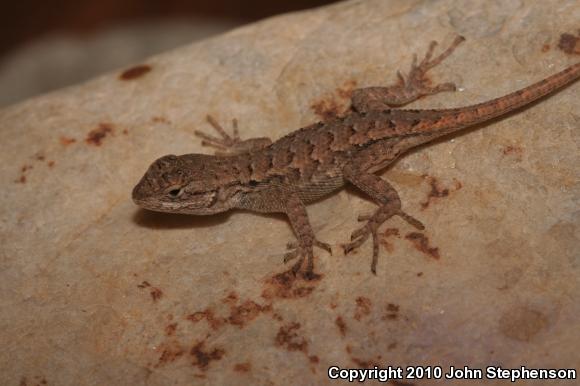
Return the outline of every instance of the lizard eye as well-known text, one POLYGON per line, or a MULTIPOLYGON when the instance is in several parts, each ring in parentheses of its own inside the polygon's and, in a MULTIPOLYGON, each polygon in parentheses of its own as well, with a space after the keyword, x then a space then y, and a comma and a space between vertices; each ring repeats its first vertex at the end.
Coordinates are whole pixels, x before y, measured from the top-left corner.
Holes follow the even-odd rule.
POLYGON ((167 195, 171 198, 176 198, 180 196, 183 192, 183 188, 179 187, 177 187, 170 189, 167 193, 167 195))

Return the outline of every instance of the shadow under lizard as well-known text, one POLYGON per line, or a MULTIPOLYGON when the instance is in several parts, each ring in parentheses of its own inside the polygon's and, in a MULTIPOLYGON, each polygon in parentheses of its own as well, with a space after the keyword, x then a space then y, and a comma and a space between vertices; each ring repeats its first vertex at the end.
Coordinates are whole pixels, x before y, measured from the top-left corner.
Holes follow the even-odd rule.
POLYGON ((353 90, 351 110, 349 114, 299 129, 273 142, 268 138, 239 139, 236 120, 232 137, 209 115, 208 120, 222 138, 195 131, 203 145, 217 148, 216 155, 188 154, 179 156, 167 155, 154 161, 132 192, 132 198, 136 204, 148 210, 199 215, 207 215, 238 208, 267 213, 278 212, 287 214, 297 239, 297 243, 289 243, 284 262, 297 259, 291 271, 308 279, 315 278, 313 251, 315 246, 331 252, 330 246, 316 238, 309 221, 305 205, 323 197, 349 183, 353 184, 373 199, 378 207, 372 215, 358 217, 366 223, 351 234, 351 242, 342 246, 346 254, 359 247, 371 236, 373 245, 371 270, 375 275, 379 251, 378 227, 392 216, 399 216, 419 230, 425 229, 421 222, 403 211, 398 193, 389 183, 373 173, 386 167, 411 148, 506 114, 547 95, 578 79, 580 75, 580 63, 575 64, 558 73, 520 90, 486 102, 460 108, 429 110, 392 109, 407 104, 423 96, 457 89, 453 82, 431 86, 425 73, 446 59, 464 39, 458 36, 445 51, 433 58, 436 42, 432 42, 423 60, 419 64, 415 55, 409 73, 405 76, 398 72, 398 83, 385 87, 370 87, 353 90))

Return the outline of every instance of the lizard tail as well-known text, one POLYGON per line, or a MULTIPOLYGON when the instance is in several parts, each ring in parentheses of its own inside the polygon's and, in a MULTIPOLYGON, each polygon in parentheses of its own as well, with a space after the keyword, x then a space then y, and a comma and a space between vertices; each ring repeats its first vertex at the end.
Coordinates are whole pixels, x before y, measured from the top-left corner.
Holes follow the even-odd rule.
POLYGON ((567 68, 560 72, 529 86, 501 97, 485 102, 460 108, 438 110, 439 116, 434 118, 425 120, 422 127, 417 127, 411 132, 418 133, 432 133, 439 137, 459 130, 494 118, 515 110, 543 97, 567 85, 580 78, 580 62, 567 68))

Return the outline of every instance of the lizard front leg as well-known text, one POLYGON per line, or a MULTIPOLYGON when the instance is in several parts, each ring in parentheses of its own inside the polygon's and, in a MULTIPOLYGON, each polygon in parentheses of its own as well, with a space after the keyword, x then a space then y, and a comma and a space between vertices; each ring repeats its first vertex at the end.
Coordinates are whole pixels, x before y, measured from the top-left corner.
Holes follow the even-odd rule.
POLYGON ((253 138, 245 140, 240 140, 238 129, 238 124, 236 119, 232 119, 233 132, 233 136, 230 136, 225 130, 211 115, 207 115, 207 122, 217 131, 221 138, 214 137, 198 130, 193 131, 196 136, 202 139, 202 146, 212 147, 216 149, 215 154, 219 156, 228 155, 234 155, 246 153, 261 149, 268 146, 272 143, 271 139, 266 137, 253 138))
POLYGON ((365 225, 352 233, 350 243, 343 245, 344 252, 346 254, 359 247, 371 236, 373 240, 373 254, 371 267, 371 271, 376 275, 376 268, 378 260, 379 246, 378 233, 378 229, 381 224, 393 216, 398 216, 402 218, 410 224, 420 230, 424 229, 423 224, 418 220, 404 212, 401 208, 401 201, 397 192, 388 182, 373 174, 361 170, 353 166, 346 166, 343 171, 345 179, 352 183, 370 196, 373 200, 379 204, 379 208, 371 216, 359 216, 358 221, 367 221, 365 225))
POLYGON ((248 191, 241 195, 236 204, 236 208, 265 213, 286 213, 297 239, 297 243, 288 243, 288 248, 290 251, 285 254, 284 259, 285 263, 293 259, 298 259, 291 269, 292 273, 297 274, 303 267, 306 258, 306 266, 303 270, 303 274, 305 278, 310 279, 317 277, 314 273, 313 250, 314 246, 321 248, 331 253, 331 247, 326 243, 322 242, 317 239, 310 224, 305 205, 300 198, 298 193, 290 186, 282 184, 276 186, 262 189, 258 187, 252 191, 248 191))
POLYGON ((465 40, 462 36, 458 36, 448 49, 432 60, 433 53, 437 44, 436 40, 431 42, 427 53, 421 63, 417 64, 417 56, 413 55, 413 60, 410 71, 406 77, 399 71, 397 72, 398 82, 392 86, 382 87, 370 87, 353 90, 352 105, 353 109, 359 112, 366 112, 374 110, 382 110, 407 104, 423 96, 435 94, 440 92, 457 90, 455 84, 449 82, 431 86, 430 81, 426 75, 427 71, 436 66, 449 56, 461 42, 465 40))
POLYGON ((298 194, 293 193, 288 198, 286 202, 285 211, 289 219, 298 240, 297 244, 289 243, 288 247, 293 250, 285 254, 284 262, 298 257, 298 261, 292 266, 292 272, 295 274, 299 272, 306 257, 306 266, 304 270, 304 278, 311 279, 317 275, 314 273, 313 250, 314 245, 331 253, 331 249, 328 244, 317 240, 310 224, 304 203, 300 199, 298 194))

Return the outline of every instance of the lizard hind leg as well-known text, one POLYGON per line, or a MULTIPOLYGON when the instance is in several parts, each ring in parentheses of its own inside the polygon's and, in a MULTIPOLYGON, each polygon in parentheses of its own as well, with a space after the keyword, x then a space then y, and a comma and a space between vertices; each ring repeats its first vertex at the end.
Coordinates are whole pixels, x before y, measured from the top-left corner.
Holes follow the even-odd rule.
POLYGON ((402 218, 417 229, 422 230, 424 229, 423 224, 418 220, 397 208, 395 204, 387 204, 378 208, 373 215, 367 216, 359 216, 358 221, 366 221, 366 224, 354 231, 351 235, 351 242, 342 245, 345 255, 360 247, 368 238, 370 236, 372 236, 373 244, 373 252, 371 266, 371 272, 376 275, 376 268, 378 263, 379 243, 378 229, 380 225, 393 216, 398 216, 402 218))
POLYGON ((271 144, 273 142, 268 138, 264 137, 241 140, 239 136, 238 127, 238 123, 236 119, 232 119, 233 134, 231 137, 225 130, 211 115, 207 115, 207 121, 214 129, 219 134, 221 138, 216 137, 197 130, 193 133, 198 137, 202 139, 202 146, 212 147, 216 150, 215 155, 221 156, 234 155, 246 153, 261 149, 271 144))
POLYGON ((378 262, 379 246, 378 228, 387 220, 394 216, 398 216, 419 230, 424 230, 423 224, 418 220, 406 213, 401 208, 401 201, 395 189, 387 182, 376 175, 355 170, 347 167, 344 171, 345 178, 369 195, 379 204, 379 208, 371 215, 362 215, 358 217, 358 221, 366 221, 365 225, 351 233, 351 242, 346 244, 342 245, 345 255, 358 248, 371 236, 373 241, 373 253, 371 267, 371 272, 376 275, 376 267, 378 262))
POLYGON ((392 107, 397 107, 405 105, 414 101, 421 97, 447 91, 455 91, 456 87, 454 83, 448 82, 432 86, 427 74, 428 71, 439 64, 451 54, 459 44, 465 40, 462 36, 457 36, 452 44, 438 56, 433 59, 433 54, 437 45, 437 41, 432 41, 426 54, 422 61, 417 65, 417 55, 413 56, 411 68, 405 77, 399 70, 397 73, 398 81, 394 85, 383 87, 369 87, 354 90, 352 97, 352 105, 355 110, 361 112, 366 112, 374 110, 383 110, 392 107))

